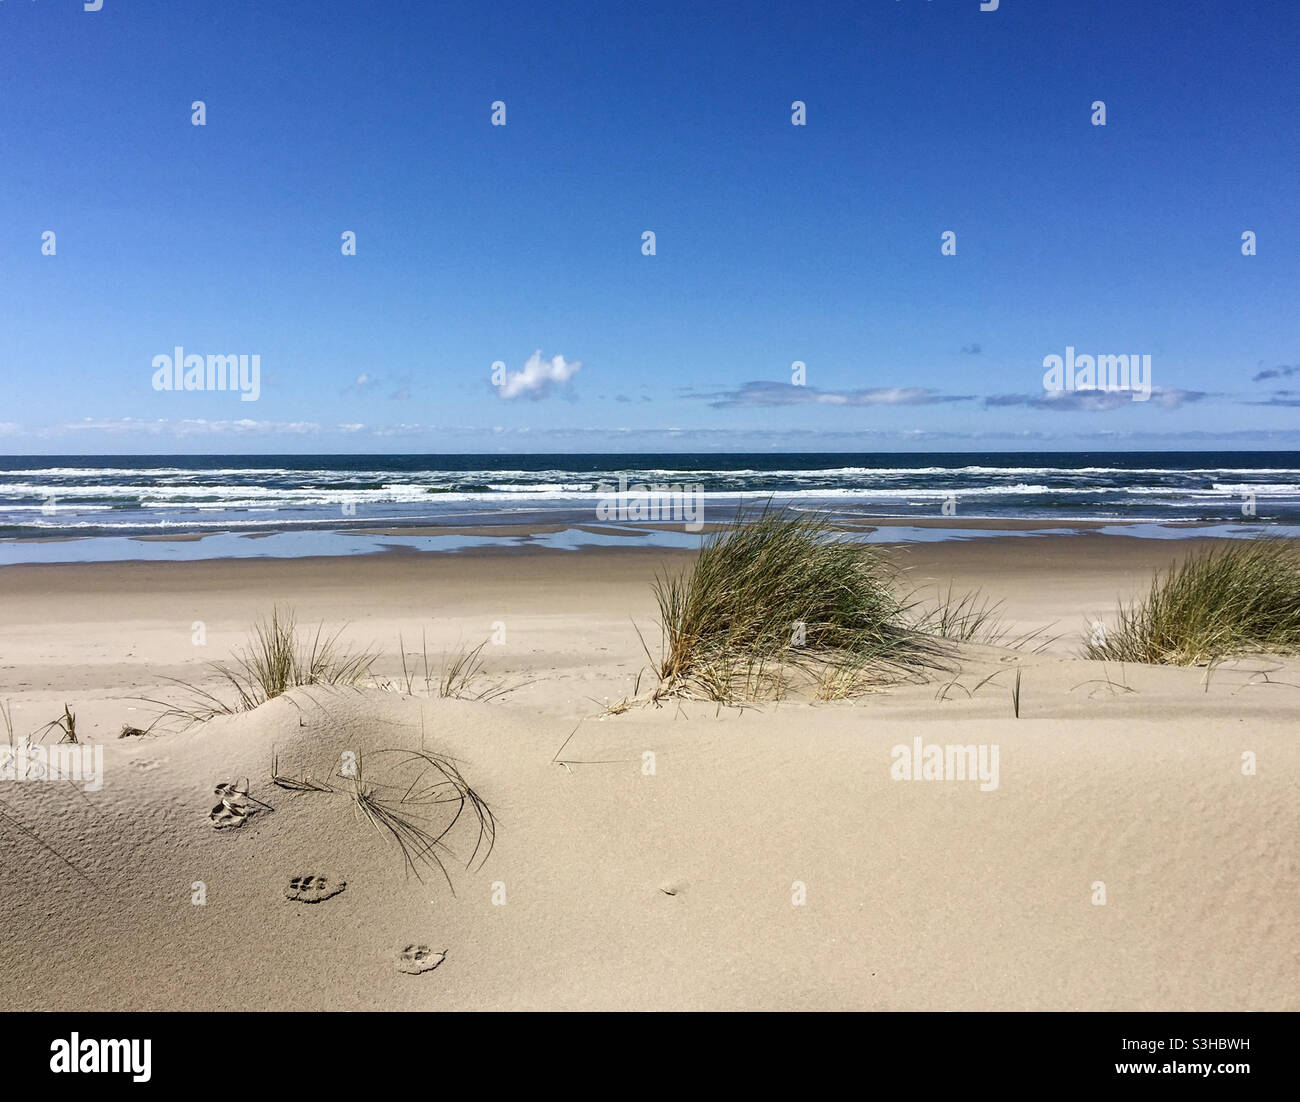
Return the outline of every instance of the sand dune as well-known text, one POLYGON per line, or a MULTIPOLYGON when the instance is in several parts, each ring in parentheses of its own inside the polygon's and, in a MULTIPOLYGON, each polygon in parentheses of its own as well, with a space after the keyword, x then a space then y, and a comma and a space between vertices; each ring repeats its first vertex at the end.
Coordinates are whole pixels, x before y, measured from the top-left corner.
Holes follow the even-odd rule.
MULTIPOLYGON (((12 1009, 648 1009, 655 1008, 1062 1009, 1296 1009, 1300 999, 1297 864, 1300 662, 1255 658, 1205 670, 1102 665, 1073 658, 1068 640, 1041 654, 961 647, 959 671, 850 702, 770 704, 744 711, 695 702, 602 715, 602 701, 626 696, 644 659, 630 616, 653 632, 648 580, 663 556, 631 550, 605 553, 371 557, 365 559, 29 568, 0 570, 4 689, 18 736, 71 705, 84 738, 103 748, 103 788, 63 782, 0 782, 3 805, 0 995, 12 1009), (489 673, 517 687, 494 701, 453 700, 379 689, 298 689, 257 709, 183 730, 117 739, 121 725, 147 726, 148 706, 134 697, 172 692, 164 678, 197 676, 277 600, 294 604, 302 621, 352 622, 348 638, 387 644, 382 671, 392 676, 399 632, 409 645, 424 626, 430 651, 486 637, 494 620, 507 625, 506 643, 487 649, 489 673), (292 792, 271 784, 271 767, 344 787, 337 772, 351 754, 383 782, 386 751, 421 743, 454 759, 497 818, 495 846, 467 869, 479 832, 467 816, 446 836, 449 883, 427 868, 411 877, 395 842, 358 815, 347 792, 292 792), (997 782, 895 779, 899 752, 924 746, 997 746, 997 782), (242 781, 258 809, 240 825, 214 830, 215 786, 242 781), (1021 667, 1021 714, 1014 717, 1009 682, 1021 667), (207 646, 190 645, 192 621, 206 621, 207 646)), ((917 578, 977 580, 1008 601, 1014 621, 1076 630, 1172 551, 1140 541, 1082 537, 917 548, 907 555, 917 578)))

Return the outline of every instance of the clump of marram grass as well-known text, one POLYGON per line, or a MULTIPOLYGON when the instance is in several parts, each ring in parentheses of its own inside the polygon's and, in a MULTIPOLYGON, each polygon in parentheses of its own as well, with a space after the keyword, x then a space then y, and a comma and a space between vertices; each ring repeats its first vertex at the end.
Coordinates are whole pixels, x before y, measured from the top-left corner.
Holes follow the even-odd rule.
POLYGON ((1273 538, 1262 538, 1197 553, 1155 575, 1145 596, 1119 608, 1115 623, 1093 633, 1083 652, 1087 658, 1151 664, 1197 665, 1248 652, 1288 653, 1300 650, 1300 555, 1294 542, 1273 538))
POLYGON ((492 682, 481 687, 477 683, 483 673, 482 653, 489 640, 485 640, 473 648, 460 647, 449 656, 444 654, 438 685, 438 696, 443 698, 489 700, 511 691, 503 682, 492 682))
POLYGON ((250 710, 297 687, 312 685, 351 686, 367 678, 377 655, 369 650, 348 652, 340 643, 341 630, 325 635, 322 623, 311 634, 299 636, 294 612, 274 607, 270 618, 255 623, 248 645, 235 651, 231 661, 210 663, 210 667, 234 699, 227 699, 218 692, 180 681, 187 697, 178 705, 152 700, 166 709, 158 719, 173 718, 189 723, 203 722, 215 716, 250 710))
MULTIPOLYGON (((449 656, 445 651, 437 678, 430 664, 426 638, 422 630, 421 637, 421 652, 424 690, 428 694, 444 698, 484 701, 494 699, 512 690, 504 681, 485 681, 483 651, 490 641, 486 639, 473 648, 461 644, 449 656)), ((408 666, 404 640, 399 635, 399 652, 402 669, 402 680, 399 684, 407 695, 413 695, 416 676, 419 670, 414 664, 408 666)), ((392 682, 385 682, 382 687, 390 690, 396 687, 392 682)))
POLYGON ((376 656, 368 651, 349 653, 339 645, 342 629, 326 636, 320 623, 310 636, 299 637, 294 612, 275 607, 269 620, 260 621, 254 627, 254 635, 247 647, 235 653, 232 663, 216 663, 215 668, 239 696, 241 710, 254 707, 295 687, 311 685, 353 685, 367 676, 376 656))
POLYGON ((946 591, 938 590, 934 600, 918 606, 916 625, 919 630, 954 641, 995 644, 1007 633, 1001 618, 1002 601, 991 601, 979 589, 957 594, 951 582, 946 591))
POLYGON ((450 758, 423 750, 374 750, 369 757, 396 755, 389 774, 400 783, 375 784, 365 777, 362 756, 357 757, 349 789, 355 812, 383 835, 391 836, 399 849, 407 872, 419 879, 421 866, 440 873, 454 893, 454 887, 438 852, 447 849, 444 839, 467 812, 477 828, 477 837, 466 867, 471 867, 477 858, 484 862, 495 844, 496 826, 494 815, 483 800, 469 785, 450 758), (455 805, 441 824, 432 823, 431 817, 441 813, 442 805, 455 805))
POLYGON ((483 864, 496 842, 496 820, 490 808, 468 783, 451 758, 423 749, 383 749, 357 755, 348 774, 339 773, 339 784, 316 780, 308 775, 294 777, 280 773, 278 757, 272 756, 271 782, 284 789, 303 793, 346 794, 351 800, 354 814, 396 844, 407 873, 422 881, 421 868, 441 874, 454 894, 454 887, 440 854, 452 852, 444 840, 466 814, 478 831, 466 868, 483 864), (388 782, 375 782, 367 772, 365 762, 377 757, 388 763, 388 782))
POLYGON ((653 696, 699 696, 721 702, 780 698, 801 682, 822 699, 853 695, 874 684, 916 674, 940 663, 941 647, 908 625, 906 609, 894 595, 895 571, 877 551, 839 538, 824 515, 767 508, 749 515, 740 510, 732 524, 708 537, 692 567, 681 576, 658 575, 654 584, 662 634, 661 656, 650 660, 660 683, 653 696))
POLYGON ((1060 635, 1049 635, 1052 624, 1014 634, 1004 619, 1004 601, 990 599, 980 588, 958 593, 950 582, 947 589, 937 588, 934 599, 918 597, 914 603, 914 625, 918 631, 952 641, 1022 650, 1029 649, 1037 655, 1059 639, 1060 635))
POLYGON ((78 744, 79 740, 76 727, 76 716, 65 702, 63 714, 43 726, 38 733, 38 737, 42 738, 48 733, 58 729, 61 733, 60 743, 78 744))

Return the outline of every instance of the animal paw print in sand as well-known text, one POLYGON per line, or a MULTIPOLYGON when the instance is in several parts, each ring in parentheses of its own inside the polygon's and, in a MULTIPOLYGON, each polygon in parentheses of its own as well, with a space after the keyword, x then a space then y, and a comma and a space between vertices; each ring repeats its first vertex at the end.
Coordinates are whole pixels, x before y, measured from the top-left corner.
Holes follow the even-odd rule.
POLYGON ((433 952, 429 946, 412 944, 405 947, 398 956, 397 967, 400 972, 412 975, 419 975, 437 968, 446 959, 446 952, 433 952))
POLYGON ((315 875, 303 875, 292 878, 285 892, 287 899, 314 904, 330 898, 342 892, 347 887, 345 880, 331 880, 325 876, 315 875))
POLYGON ((249 778, 243 777, 234 782, 223 782, 216 785, 214 791, 221 799, 219 804, 212 809, 209 817, 215 829, 239 828, 253 815, 262 810, 270 810, 269 806, 250 796, 248 792, 249 778))
POLYGON ((239 804, 235 800, 228 798, 222 798, 221 802, 212 809, 209 817, 214 829, 224 829, 241 827, 257 809, 239 804))

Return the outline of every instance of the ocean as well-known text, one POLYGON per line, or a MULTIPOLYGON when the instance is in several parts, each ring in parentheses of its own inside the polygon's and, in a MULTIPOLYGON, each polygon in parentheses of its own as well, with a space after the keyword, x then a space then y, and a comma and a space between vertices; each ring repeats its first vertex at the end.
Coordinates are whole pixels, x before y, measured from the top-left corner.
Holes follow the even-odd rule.
MULTIPOLYGON (((1067 529, 1080 521, 1129 526, 1130 534, 1150 536, 1300 534, 1300 452, 846 453, 475 455, 22 456, 0 458, 0 563, 365 552, 390 547, 438 549, 501 544, 501 536, 427 534, 433 527, 550 526, 561 531, 511 538, 569 548, 596 542, 628 543, 629 536, 584 532, 576 525, 598 525, 597 506, 623 478, 629 486, 669 486, 700 495, 706 522, 727 521, 739 507, 770 501, 795 509, 827 509, 849 524, 870 525, 876 518, 900 518, 902 538, 975 538, 958 525, 975 519, 1037 522, 1041 527, 1067 529), (908 528, 908 519, 926 521, 924 529, 908 528), (425 534, 404 536, 401 530, 416 528, 425 534)), ((699 535, 677 531, 636 530, 637 541, 664 546, 695 546, 699 535)))

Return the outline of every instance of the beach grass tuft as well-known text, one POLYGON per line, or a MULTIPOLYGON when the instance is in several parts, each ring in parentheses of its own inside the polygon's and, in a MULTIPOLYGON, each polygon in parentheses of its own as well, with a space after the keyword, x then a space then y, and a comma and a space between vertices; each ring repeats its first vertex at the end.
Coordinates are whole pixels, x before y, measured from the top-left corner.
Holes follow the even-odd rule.
POLYGON ((487 804, 467 782, 452 759, 422 748, 418 749, 383 749, 357 755, 349 773, 339 773, 340 785, 319 781, 309 775, 293 776, 281 773, 278 756, 273 755, 270 780, 279 788, 302 793, 345 794, 350 797, 356 815, 396 843, 407 872, 422 881, 421 869, 439 872, 455 892, 439 851, 450 852, 444 840, 466 813, 477 825, 477 839, 465 867, 485 861, 496 841, 496 819, 487 804), (387 764, 385 783, 373 781, 365 763, 377 758, 387 764), (455 805, 440 825, 432 820, 443 805, 455 805))
POLYGON ((447 850, 444 839, 467 813, 477 825, 477 839, 466 866, 485 860, 496 840, 496 821, 489 807, 470 786, 451 759, 427 750, 388 749, 370 752, 365 758, 358 754, 347 788, 357 814, 371 824, 379 833, 391 837, 399 849, 407 872, 421 879, 421 868, 440 872, 454 893, 454 887, 438 852, 447 850), (378 784, 368 780, 364 760, 379 758, 388 763, 388 783, 378 784), (443 805, 455 805, 450 817, 438 826, 430 818, 443 805))
POLYGON ((62 732, 59 742, 64 743, 77 744, 79 741, 76 726, 76 716, 65 702, 63 714, 43 726, 38 733, 38 738, 43 738, 46 734, 56 730, 62 732))
POLYGON ((988 598, 980 588, 959 593, 950 582, 946 590, 939 588, 932 599, 918 594, 912 603, 915 610, 915 626, 919 631, 956 642, 993 646, 1039 653, 1058 640, 1060 635, 1049 635, 1053 624, 1013 634, 1003 617, 1004 601, 988 598))
POLYGON ((654 696, 695 696, 727 703, 759 699, 780 699, 799 679, 812 686, 814 695, 832 699, 861 691, 873 684, 918 674, 941 661, 943 648, 908 623, 906 607, 894 596, 895 571, 878 551, 842 539, 823 514, 785 511, 768 506, 754 512, 738 511, 734 522, 708 537, 690 569, 680 575, 657 575, 653 589, 659 611, 662 637, 660 657, 649 656, 659 684, 654 696))
POLYGON ((979 589, 958 593, 951 582, 946 590, 939 589, 934 601, 918 603, 917 629, 956 642, 985 643, 993 646, 1007 633, 1001 618, 1002 602, 990 600, 979 589))
POLYGON ((461 647, 449 655, 444 654, 438 683, 438 696, 444 698, 479 700, 490 700, 510 690, 501 682, 479 683, 484 664, 482 654, 489 641, 485 640, 472 648, 461 647))
POLYGON ((323 624, 319 624, 311 635, 299 638, 294 612, 276 606, 269 620, 258 621, 248 645, 236 653, 231 663, 216 663, 215 669, 235 692, 239 701, 238 710, 247 710, 276 697, 295 687, 311 685, 352 685, 367 677, 376 656, 370 651, 348 652, 339 644, 342 628, 330 635, 324 633, 323 624))
POLYGON ((1082 654, 1089 659, 1188 666, 1211 663, 1228 656, 1250 653, 1293 653, 1300 650, 1300 554, 1294 541, 1267 537, 1198 552, 1154 575, 1147 594, 1118 609, 1115 622, 1086 643, 1082 654))
POLYGON ((353 686, 367 678, 377 655, 371 650, 349 651, 340 644, 342 629, 327 635, 321 623, 309 634, 300 635, 293 610, 274 607, 270 618, 258 621, 246 646, 235 651, 231 661, 210 663, 210 668, 230 692, 226 695, 186 682, 177 682, 185 691, 184 700, 175 704, 144 698, 166 709, 157 719, 178 719, 187 724, 203 722, 215 716, 251 710, 293 688, 312 685, 353 686))
MULTIPOLYGON (((422 630, 420 658, 422 663, 424 692, 446 698, 479 701, 492 700, 509 692, 518 686, 507 685, 504 680, 489 681, 485 675, 483 653, 491 639, 486 639, 474 647, 459 645, 449 654, 444 651, 436 679, 430 661, 426 638, 422 630)), ((406 649, 399 635, 399 652, 401 656, 402 678, 397 687, 404 687, 405 695, 412 695, 418 669, 414 664, 414 651, 412 665, 408 666, 406 649)), ((396 687, 390 682, 381 682, 380 687, 390 690, 396 687)))

